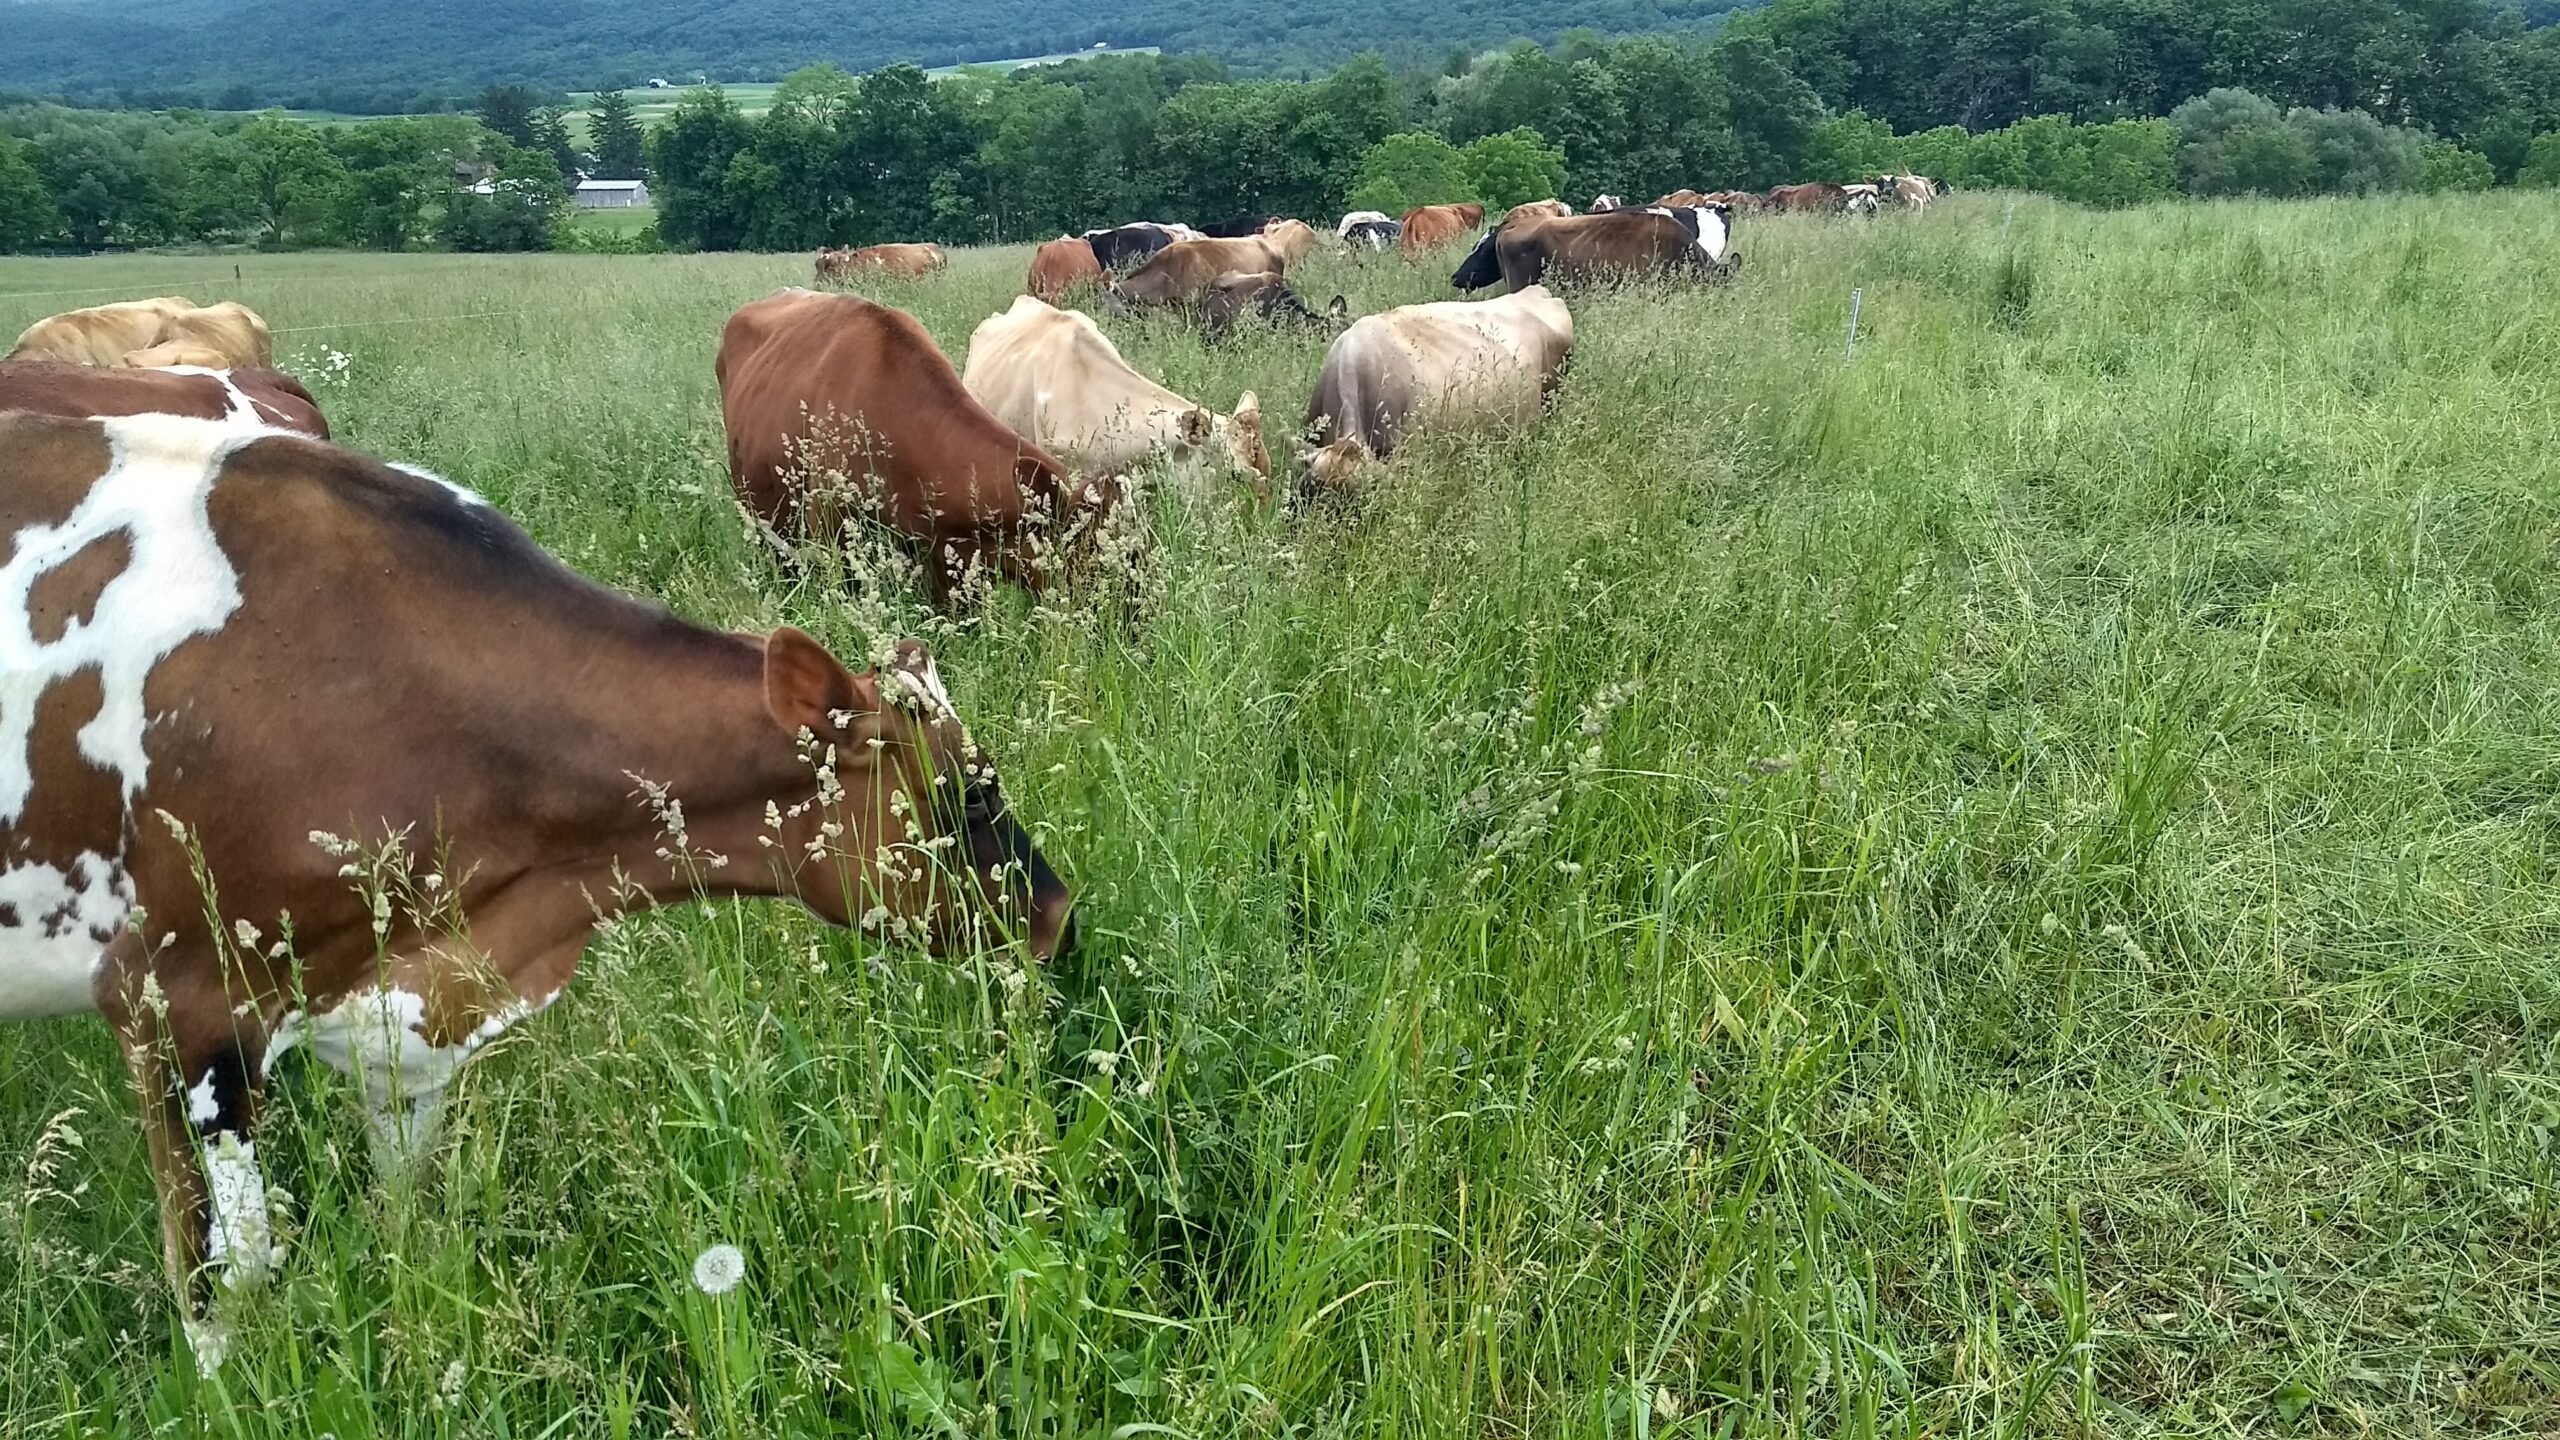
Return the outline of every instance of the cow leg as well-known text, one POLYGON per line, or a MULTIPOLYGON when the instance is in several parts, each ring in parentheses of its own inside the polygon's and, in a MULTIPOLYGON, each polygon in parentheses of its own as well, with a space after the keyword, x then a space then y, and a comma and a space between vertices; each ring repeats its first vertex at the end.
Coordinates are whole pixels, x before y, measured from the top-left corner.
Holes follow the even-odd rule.
POLYGON ((180 985, 173 997, 154 974, 219 976, 218 962, 208 953, 199 966, 188 955, 164 953, 157 968, 138 937, 127 932, 110 946, 101 966, 95 997, 119 1037, 133 1081, 160 1200, 165 1262, 172 1287, 189 1317, 188 1332, 207 1371, 222 1363, 220 1328, 203 1317, 201 1273, 209 1262, 221 1265, 226 1286, 258 1283, 271 1271, 278 1256, 264 1175, 256 1160, 252 1129, 262 1086, 263 1027, 237 1017, 222 990, 180 985))

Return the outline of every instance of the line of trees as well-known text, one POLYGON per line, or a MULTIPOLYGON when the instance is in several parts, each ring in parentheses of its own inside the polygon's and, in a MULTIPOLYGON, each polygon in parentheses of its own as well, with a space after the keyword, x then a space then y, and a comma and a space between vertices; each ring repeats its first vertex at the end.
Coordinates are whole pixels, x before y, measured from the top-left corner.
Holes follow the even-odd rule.
POLYGON ((858 77, 824 64, 788 76, 765 115, 748 116, 715 87, 687 92, 664 122, 644 130, 624 96, 605 94, 581 120, 518 86, 491 89, 478 114, 312 127, 280 118, 80 111, 33 105, 0 110, 0 249, 90 248, 195 239, 280 244, 521 248, 592 241, 560 222, 574 177, 649 178, 662 210, 646 245, 784 250, 899 239, 1022 240, 1137 218, 1208 220, 1261 211, 1314 217, 1469 197, 1500 205, 1554 193, 1578 200, 1914 170, 1966 186, 2032 188, 2099 205, 2180 195, 2295 195, 2560 183, 2560 33, 2478 0, 2334 0, 2315 9, 2218 0, 1777 0, 1710 41, 1654 36, 1607 42, 1585 32, 1400 73, 1369 56, 1312 81, 1235 81, 1212 59, 1137 55, 942 79, 899 65, 858 77))

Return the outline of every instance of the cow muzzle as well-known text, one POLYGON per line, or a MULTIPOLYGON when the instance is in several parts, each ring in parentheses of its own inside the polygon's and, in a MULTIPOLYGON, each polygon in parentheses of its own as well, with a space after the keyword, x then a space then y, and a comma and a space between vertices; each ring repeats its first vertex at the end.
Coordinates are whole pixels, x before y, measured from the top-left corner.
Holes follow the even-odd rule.
POLYGON ((993 779, 970 778, 963 783, 960 825, 974 867, 987 883, 987 898, 1010 922, 1022 924, 1020 935, 1036 960, 1044 963, 1071 950, 1074 940, 1072 894, 1011 812, 993 779))

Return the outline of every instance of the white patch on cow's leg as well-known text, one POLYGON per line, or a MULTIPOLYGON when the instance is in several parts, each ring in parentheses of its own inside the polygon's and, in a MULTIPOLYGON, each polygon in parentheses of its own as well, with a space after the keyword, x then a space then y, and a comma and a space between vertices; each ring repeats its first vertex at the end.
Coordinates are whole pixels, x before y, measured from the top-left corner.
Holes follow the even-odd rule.
POLYGON ((386 1176, 413 1174, 439 1134, 443 1096, 454 1075, 478 1050, 521 1019, 549 1005, 558 992, 531 1003, 517 1001, 483 1017, 475 1029, 456 1044, 438 1045, 426 1040, 426 1008, 423 996, 394 986, 359 991, 317 1015, 290 1015, 278 1026, 268 1047, 267 1061, 298 1044, 354 1082, 368 1109, 369 1131, 378 1170, 386 1176))
POLYGON ((221 1110, 219 1099, 215 1092, 215 1070, 209 1066, 188 1093, 188 1119, 193 1126, 202 1127, 210 1125, 220 1118, 221 1110))
POLYGON ((255 1158, 254 1142, 240 1139, 234 1132, 227 1131, 199 1145, 208 1189, 209 1212, 206 1254, 208 1261, 225 1266, 224 1282, 232 1287, 262 1282, 280 1258, 269 1211, 265 1178, 255 1158))
POLYGON ((32 862, 0 866, 0 1021, 87 1012, 94 1008, 93 979, 108 943, 121 931, 134 903, 130 878, 119 862, 93 852, 83 852, 66 868, 32 862))
POLYGON ((424 1169, 425 1161, 440 1137, 444 1093, 443 1089, 374 1098, 368 1109, 368 1137, 377 1175, 389 1184, 411 1184, 424 1169))
POLYGON ((238 580, 211 527, 207 499, 225 460, 237 448, 277 431, 155 414, 99 421, 109 444, 109 463, 77 507, 60 524, 29 526, 16 533, 13 552, 0 568, 0 832, 17 824, 32 793, 32 733, 37 706, 53 683, 93 669, 102 694, 97 713, 77 734, 79 752, 95 766, 118 773, 128 805, 147 780, 145 685, 156 665, 185 640, 221 629, 240 604, 238 580), (99 540, 119 534, 129 542, 129 563, 100 590, 89 618, 70 624, 56 640, 40 644, 33 636, 30 600, 36 582, 99 540))
POLYGON ((195 1358, 200 1377, 211 1380, 226 1362, 231 1335, 228 1324, 215 1316, 202 1319, 189 1319, 183 1322, 183 1330, 195 1358))

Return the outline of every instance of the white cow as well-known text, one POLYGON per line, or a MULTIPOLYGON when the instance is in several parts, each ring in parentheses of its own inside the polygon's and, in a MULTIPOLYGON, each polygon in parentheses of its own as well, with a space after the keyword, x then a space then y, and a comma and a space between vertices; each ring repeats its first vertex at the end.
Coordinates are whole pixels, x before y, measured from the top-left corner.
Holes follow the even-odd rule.
POLYGON ((1469 429, 1534 424, 1573 344, 1573 320, 1566 306, 1542 285, 1531 285, 1498 299, 1408 305, 1360 319, 1336 340, 1326 358, 1306 418, 1316 448, 1303 457, 1313 485, 1330 488, 1349 479, 1365 464, 1391 453, 1406 435, 1419 428, 1469 429))

